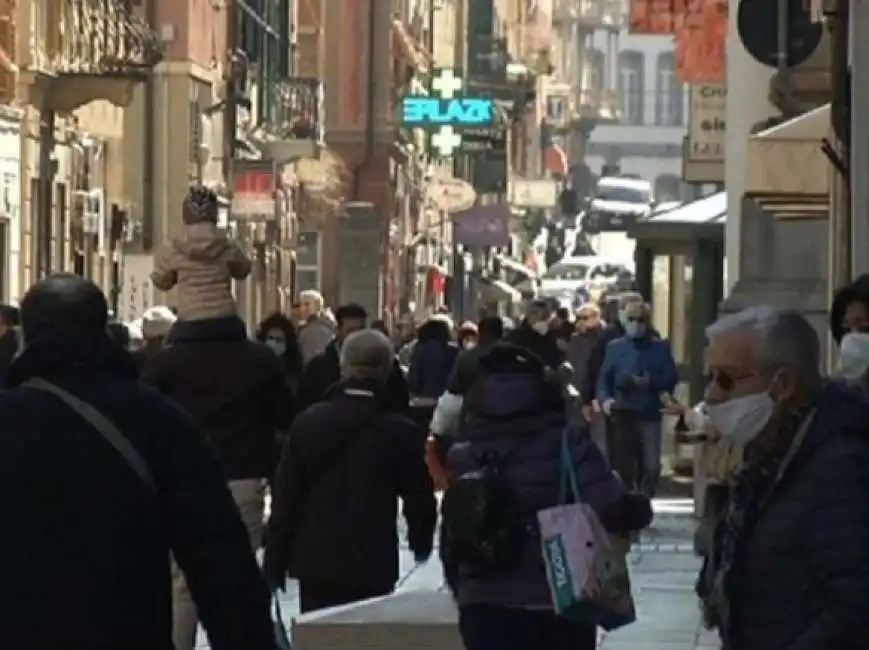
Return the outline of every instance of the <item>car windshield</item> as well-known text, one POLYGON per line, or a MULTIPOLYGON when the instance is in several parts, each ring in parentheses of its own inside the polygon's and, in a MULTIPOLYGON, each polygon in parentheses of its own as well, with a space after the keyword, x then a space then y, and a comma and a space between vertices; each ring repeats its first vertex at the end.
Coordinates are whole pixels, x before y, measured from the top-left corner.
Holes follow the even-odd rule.
POLYGON ((589 271, 589 266, 579 263, 565 263, 561 262, 549 267, 543 275, 543 279, 558 280, 572 280, 581 281, 585 280, 589 271))
POLYGON ((650 204, 650 192, 645 189, 623 186, 597 186, 595 193, 595 198, 606 201, 647 204, 650 204))
POLYGON ((626 268, 620 265, 614 264, 603 264, 597 266, 592 269, 589 279, 592 280, 614 280, 627 272, 626 268))

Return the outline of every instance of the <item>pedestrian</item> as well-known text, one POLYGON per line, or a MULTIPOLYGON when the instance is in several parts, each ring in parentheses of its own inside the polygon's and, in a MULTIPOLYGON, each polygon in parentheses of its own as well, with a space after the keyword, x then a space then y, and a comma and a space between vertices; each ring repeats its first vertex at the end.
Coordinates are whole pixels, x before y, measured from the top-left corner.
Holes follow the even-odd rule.
MULTIPOLYGON (((163 348, 146 365, 142 376, 185 409, 204 433, 221 461, 230 490, 248 531, 251 554, 262 544, 265 484, 272 477, 280 452, 277 433, 288 429, 295 415, 294 402, 284 364, 272 350, 260 343, 248 339, 244 323, 237 316, 194 321, 179 320, 172 328, 170 345, 163 348)), ((173 578, 174 606, 174 642, 176 650, 190 650, 194 647, 197 621, 197 613, 184 575, 176 569, 173 578)))
POLYGON ((340 352, 340 382, 325 403, 315 404, 298 416, 291 427, 274 482, 271 515, 266 539, 265 572, 273 589, 282 589, 287 576, 299 580, 300 610, 306 612, 391 593, 398 578, 397 499, 401 498, 408 529, 408 543, 418 563, 426 560, 432 552, 436 510, 432 487, 422 460, 422 452, 413 421, 384 407, 383 393, 396 365, 390 340, 376 330, 362 329, 345 336, 340 352))
POLYGON ((626 307, 624 317, 625 335, 609 343, 599 377, 596 394, 602 410, 609 420, 607 447, 610 451, 613 468, 620 474, 627 485, 637 484, 645 495, 653 497, 660 477, 663 429, 661 410, 665 397, 673 392, 678 381, 678 375, 669 342, 656 335, 650 323, 650 309, 645 303, 633 302, 626 307))
POLYGON ((491 316, 481 319, 477 328, 477 345, 464 349, 459 355, 454 366, 447 384, 446 391, 459 396, 463 396, 477 374, 480 358, 492 346, 499 342, 503 341, 505 332, 503 319, 498 316, 491 316))
POLYGON ((570 309, 559 305, 555 310, 552 318, 551 327, 559 341, 561 341, 564 349, 566 349, 569 340, 575 332, 575 326, 571 318, 570 309))
POLYGON ((313 359, 324 352, 335 337, 335 325, 332 319, 325 309, 323 297, 318 291, 312 290, 301 291, 300 302, 299 343, 304 363, 307 364, 313 359))
MULTIPOLYGON (((504 570, 482 571, 471 562, 460 559, 461 549, 451 543, 459 527, 475 527, 473 521, 454 521, 449 506, 454 505, 449 487, 445 495, 440 551, 447 578, 459 607, 459 630, 466 650, 540 650, 595 650, 596 632, 594 624, 577 622, 557 615, 553 610, 551 591, 546 578, 536 523, 536 512, 559 504, 563 438, 567 424, 561 390, 553 373, 547 372, 541 360, 525 348, 509 344, 495 344, 481 357, 479 372, 465 396, 466 419, 459 437, 448 452, 447 465, 453 477, 472 476, 489 463, 497 463, 498 473, 518 505, 515 514, 523 534, 504 570)), ((588 435, 587 428, 573 427, 567 430, 570 460, 575 468, 585 500, 596 510, 608 532, 625 536, 649 524, 652 514, 648 497, 627 492, 588 435)), ((486 526, 476 529, 481 536, 486 534, 486 526)), ((473 507, 466 514, 473 517, 473 507)))
MULTIPOLYGON (((718 629, 726 650, 750 650, 780 648, 784 650, 855 649, 866 647, 869 631, 866 604, 869 600, 869 484, 865 478, 869 460, 869 399, 863 390, 838 380, 823 380, 820 372, 821 344, 815 330, 802 314, 761 306, 724 317, 707 330, 709 341, 705 356, 709 380, 705 393, 705 407, 714 427, 724 439, 742 448, 742 464, 731 480, 731 499, 715 531, 712 553, 708 555, 697 586, 706 625, 718 629)), ((843 321, 833 320, 838 330, 843 321)))
POLYGON ((400 317, 395 339, 395 349, 399 364, 406 368, 410 366, 410 361, 417 335, 416 321, 413 315, 409 313, 405 313, 400 317))
POLYGON ((591 434, 593 439, 606 454, 606 421, 601 412, 581 408, 584 403, 582 392, 587 383, 587 374, 589 370, 589 363, 593 353, 604 333, 604 324, 601 319, 600 309, 595 303, 587 302, 576 310, 576 327, 568 342, 567 359, 573 369, 572 384, 579 393, 579 408, 573 408, 572 413, 574 418, 582 418, 590 423, 591 434))
POLYGON ((834 340, 839 346, 839 375, 860 384, 865 388, 869 388, 869 324, 869 274, 864 274, 838 291, 834 297, 830 312, 830 327, 834 340))
POLYGON ((290 319, 280 313, 274 313, 266 318, 259 324, 256 334, 256 340, 266 345, 279 359, 282 363, 286 374, 286 380, 293 395, 297 395, 299 383, 304 369, 302 357, 297 335, 290 319))
POLYGON ((232 292, 232 280, 244 280, 251 272, 251 262, 237 242, 230 240, 218 226, 219 199, 212 189, 201 186, 190 186, 182 205, 183 232, 156 255, 151 280, 155 288, 161 291, 169 291, 177 286, 177 305, 179 318, 190 322, 237 315, 237 311, 232 292))
POLYGON ((389 330, 387 326, 385 320, 379 319, 372 322, 370 326, 372 330, 373 329, 382 333, 389 338, 389 330))
POLYGON ((443 317, 433 316, 419 328, 417 341, 412 353, 407 380, 413 407, 414 419, 427 427, 438 399, 446 390, 448 380, 458 357, 459 349, 451 340, 450 324, 443 317))
POLYGON ((190 578, 192 596, 214 650, 274 650, 267 588, 261 577, 236 508, 227 489, 221 466, 195 424, 176 404, 138 381, 136 368, 129 353, 111 341, 107 333, 108 309, 103 293, 94 283, 67 273, 42 279, 27 292, 21 303, 21 320, 26 346, 11 366, 8 376, 10 390, 0 394, 0 483, 5 491, 5 513, 23 532, 0 538, 0 599, 8 605, 0 609, 0 635, 17 649, 26 650, 164 650, 172 649, 169 552, 190 578))
MULTIPOLYGON (((330 391, 340 380, 340 349, 343 342, 351 333, 367 328, 367 314, 364 308, 355 303, 338 307, 335 313, 337 324, 334 339, 327 345, 325 350, 307 363, 299 387, 299 411, 314 404, 328 399, 330 391)), ((400 366, 396 363, 385 388, 378 393, 387 408, 408 414, 410 397, 406 380, 400 366)))
POLYGON ((164 346, 169 333, 177 320, 177 316, 166 306, 157 306, 147 309, 143 315, 141 329, 142 333, 143 345, 131 353, 140 371, 144 372, 150 361, 164 346))
POLYGON ((478 342, 478 329, 476 324, 470 321, 462 322, 457 331, 456 341, 460 349, 468 349, 476 346, 478 342))
POLYGON ((5 387, 5 378, 14 358, 18 354, 20 336, 17 330, 19 326, 19 311, 16 307, 5 304, 0 306, 0 388, 5 387))
POLYGON ((627 292, 620 295, 613 301, 608 300, 605 309, 604 319, 607 323, 597 343, 592 350, 584 374, 584 382, 580 389, 583 409, 586 419, 590 420, 594 411, 600 411, 600 405, 596 397, 596 393, 600 371, 604 360, 606 349, 610 342, 625 335, 624 323, 626 319, 624 312, 628 305, 638 302, 643 302, 642 296, 635 292, 627 292), (610 318, 613 314, 616 318, 610 318))
POLYGON ((564 351, 559 347, 557 334, 551 329, 551 321, 553 312, 548 302, 542 298, 530 302, 525 318, 518 328, 508 334, 507 341, 527 349, 539 357, 550 370, 554 370, 559 367, 565 358, 564 351))

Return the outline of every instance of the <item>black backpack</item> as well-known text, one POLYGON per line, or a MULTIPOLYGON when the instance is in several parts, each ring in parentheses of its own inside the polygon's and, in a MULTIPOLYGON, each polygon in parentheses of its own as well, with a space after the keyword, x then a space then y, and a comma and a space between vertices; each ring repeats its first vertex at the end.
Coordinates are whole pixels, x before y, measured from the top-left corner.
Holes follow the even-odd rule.
POLYGON ((518 562, 529 536, 528 526, 523 519, 516 490, 501 471, 511 452, 499 458, 491 454, 483 458, 479 468, 457 477, 443 495, 441 552, 445 567, 450 567, 477 575, 505 574, 513 569, 518 562))

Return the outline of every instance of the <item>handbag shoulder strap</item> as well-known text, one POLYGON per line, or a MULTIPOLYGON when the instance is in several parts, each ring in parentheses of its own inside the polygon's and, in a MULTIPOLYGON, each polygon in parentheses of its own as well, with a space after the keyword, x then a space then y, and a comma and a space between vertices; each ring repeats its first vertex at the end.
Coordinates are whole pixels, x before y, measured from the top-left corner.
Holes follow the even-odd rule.
POLYGON ((96 430, 122 457, 152 493, 157 493, 156 483, 146 463, 126 437, 106 416, 90 404, 52 383, 40 378, 34 378, 25 382, 23 386, 37 389, 52 394, 63 402, 96 430))

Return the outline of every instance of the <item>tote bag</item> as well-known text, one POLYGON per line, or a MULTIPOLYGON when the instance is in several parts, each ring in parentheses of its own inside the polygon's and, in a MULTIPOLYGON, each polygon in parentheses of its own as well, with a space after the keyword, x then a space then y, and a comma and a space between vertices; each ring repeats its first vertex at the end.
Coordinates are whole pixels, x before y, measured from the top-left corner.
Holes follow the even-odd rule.
POLYGON ((572 431, 568 427, 563 431, 560 468, 561 482, 559 505, 539 511, 538 520, 541 539, 542 554, 555 612, 574 621, 594 624, 608 630, 613 630, 633 622, 636 617, 626 560, 625 547, 611 540, 591 506, 582 501, 570 453, 569 436, 572 431))

